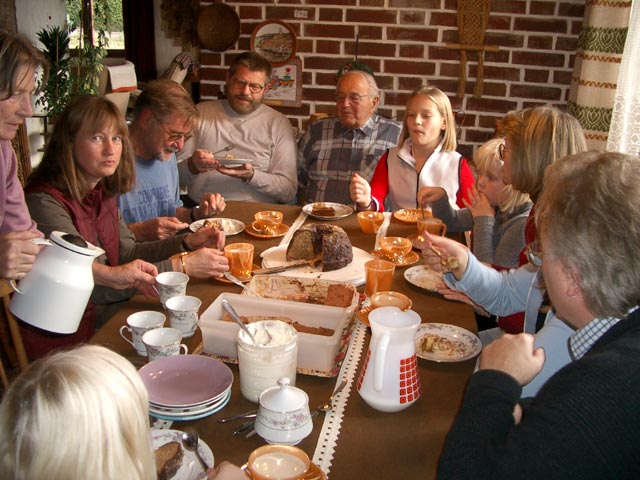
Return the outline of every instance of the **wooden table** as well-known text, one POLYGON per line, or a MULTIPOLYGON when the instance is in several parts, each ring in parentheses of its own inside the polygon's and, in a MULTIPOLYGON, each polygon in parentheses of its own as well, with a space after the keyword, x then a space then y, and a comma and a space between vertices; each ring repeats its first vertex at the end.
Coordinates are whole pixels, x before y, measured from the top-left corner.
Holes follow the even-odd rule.
MULTIPOLYGON (((404 478, 434 479, 438 459, 444 440, 459 406, 466 383, 473 369, 474 360, 456 363, 435 363, 419 358, 419 368, 422 384, 422 397, 409 408, 397 413, 385 413, 374 410, 361 399, 353 383, 343 419, 329 474, 331 480, 365 478, 371 479, 404 478)), ((219 412, 207 418, 190 422, 175 422, 173 428, 195 427, 214 453, 216 462, 227 460, 239 465, 245 463, 250 452, 265 443, 258 435, 247 439, 242 435, 233 436, 232 432, 240 425, 241 421, 219 424, 216 419, 258 408, 242 396, 239 389, 237 365, 230 365, 235 377, 230 403, 219 412)), ((423 322, 449 323, 476 332, 473 310, 465 304, 447 301, 438 295, 417 290, 403 278, 404 268, 396 268, 392 289, 407 294, 413 301, 413 308, 421 317, 423 322)), ((131 346, 119 336, 118 330, 124 324, 128 315, 136 311, 150 309, 163 311, 159 301, 138 295, 123 304, 121 308, 92 338, 91 343, 104 345, 124 355, 138 368, 145 364, 147 359, 137 355, 131 346)), ((223 216, 238 219, 249 225, 256 211, 276 208, 284 213, 284 223, 291 225, 300 213, 301 207, 253 203, 229 202, 223 216)), ((187 293, 202 299, 202 313, 223 291, 240 293, 240 287, 211 279, 190 281, 187 293)), ((311 407, 324 403, 336 385, 336 379, 302 375, 297 376, 297 385, 309 395, 311 407)), ((348 233, 354 246, 371 252, 375 242, 375 235, 361 233, 355 214, 334 222, 348 233)), ((226 239, 228 243, 249 241, 255 245, 255 260, 264 249, 277 245, 281 239, 257 239, 244 232, 226 239)), ((298 445, 313 458, 324 419, 322 414, 314 418, 314 432, 298 445)), ((405 224, 392 217, 387 236, 407 236, 415 232, 415 224, 405 224)), ((195 336, 185 341, 192 352, 198 353, 201 346, 201 335, 199 330, 195 336)), ((370 335, 368 331, 363 354, 360 360, 365 356, 370 335)))

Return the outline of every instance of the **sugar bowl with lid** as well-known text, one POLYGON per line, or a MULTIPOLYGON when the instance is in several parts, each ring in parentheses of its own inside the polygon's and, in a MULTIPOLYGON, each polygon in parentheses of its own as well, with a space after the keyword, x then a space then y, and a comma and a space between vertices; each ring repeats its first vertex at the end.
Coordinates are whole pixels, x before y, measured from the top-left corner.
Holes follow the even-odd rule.
POLYGON ((276 444, 296 445, 310 434, 313 428, 312 419, 310 413, 308 396, 303 390, 291 385, 288 377, 278 379, 278 385, 267 389, 261 393, 259 401, 259 408, 255 424, 256 433, 269 443, 276 444))

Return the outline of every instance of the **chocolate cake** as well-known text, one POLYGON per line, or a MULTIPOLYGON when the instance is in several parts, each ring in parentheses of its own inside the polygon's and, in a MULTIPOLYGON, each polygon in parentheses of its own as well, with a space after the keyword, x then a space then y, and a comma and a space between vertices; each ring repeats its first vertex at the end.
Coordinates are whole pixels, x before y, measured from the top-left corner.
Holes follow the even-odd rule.
POLYGON ((321 254, 322 258, 322 271, 331 271, 341 269, 353 261, 353 251, 351 243, 345 231, 341 228, 337 226, 328 224, 317 224, 313 223, 304 226, 297 230, 293 235, 292 239, 287 248, 286 255, 286 260, 310 260, 321 254))

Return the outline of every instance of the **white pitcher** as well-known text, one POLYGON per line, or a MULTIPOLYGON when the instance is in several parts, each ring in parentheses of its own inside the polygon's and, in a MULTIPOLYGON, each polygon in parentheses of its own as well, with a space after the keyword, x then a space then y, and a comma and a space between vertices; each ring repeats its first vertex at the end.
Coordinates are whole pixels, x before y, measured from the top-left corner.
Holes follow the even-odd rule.
POLYGON ((403 311, 396 307, 381 307, 373 310, 368 316, 372 331, 372 336, 367 355, 360 373, 357 388, 360 395, 368 405, 378 410, 386 412, 395 412, 405 409, 417 400, 421 393, 421 386, 417 363, 415 344, 415 334, 421 322, 420 316, 412 310, 403 311))
POLYGON ((21 320, 42 329, 57 333, 68 334, 76 332, 79 325, 94 286, 92 267, 95 258, 104 253, 103 250, 86 242, 76 235, 53 231, 49 240, 36 239, 35 243, 46 245, 37 256, 31 271, 16 285, 11 281, 14 292, 9 307, 12 313, 21 320))

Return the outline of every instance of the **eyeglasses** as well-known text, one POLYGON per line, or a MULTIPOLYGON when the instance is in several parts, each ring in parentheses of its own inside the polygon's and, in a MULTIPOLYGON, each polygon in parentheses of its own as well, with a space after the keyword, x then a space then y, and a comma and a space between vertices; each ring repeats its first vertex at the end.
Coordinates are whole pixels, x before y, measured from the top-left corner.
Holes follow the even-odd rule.
POLYGON ((256 94, 262 91, 266 87, 257 83, 250 83, 246 81, 235 78, 232 78, 231 81, 232 86, 240 90, 244 90, 248 85, 251 93, 256 94))
POLYGON ((173 142, 178 141, 182 139, 186 142, 187 141, 193 136, 192 132, 180 133, 182 132, 174 132, 170 130, 166 132, 168 137, 169 141, 173 142))
POLYGON ((372 96, 368 94, 362 95, 355 93, 351 93, 347 95, 343 94, 337 94, 335 98, 337 103, 343 103, 348 98, 349 103, 357 105, 362 102, 364 98, 372 96))
POLYGON ((538 241, 534 241, 525 247, 525 254, 529 263, 537 267, 541 267, 542 265, 543 252, 540 248, 538 241))
POLYGON ((498 153, 500 160, 504 161, 504 158, 505 152, 509 152, 512 150, 507 148, 506 147, 504 143, 498 146, 498 153))

